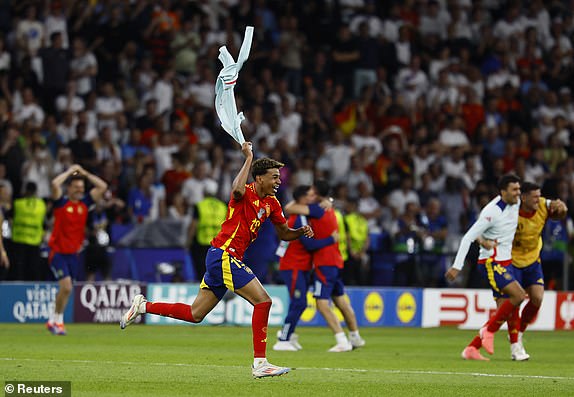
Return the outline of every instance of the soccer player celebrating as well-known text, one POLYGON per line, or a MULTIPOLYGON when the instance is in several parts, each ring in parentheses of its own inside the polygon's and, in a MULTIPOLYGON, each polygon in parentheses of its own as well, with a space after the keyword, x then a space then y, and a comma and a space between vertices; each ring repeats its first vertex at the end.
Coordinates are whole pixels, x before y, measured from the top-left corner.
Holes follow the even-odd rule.
MULTIPOLYGON (((335 232, 330 236, 320 240, 303 237, 290 242, 282 241, 277 250, 277 254, 280 258, 279 265, 280 274, 289 291, 290 301, 288 311, 282 328, 278 335, 278 340, 272 348, 277 351, 296 351, 302 348, 298 341, 298 337, 294 333, 297 323, 307 306, 307 294, 310 284, 310 277, 312 266, 312 251, 319 249, 337 242, 339 233, 335 232)), ((301 185, 294 189, 293 198, 297 204, 308 205, 315 202, 315 193, 313 187, 306 185, 301 185)), ((302 215, 291 215, 288 220, 288 227, 297 228, 308 224, 307 216, 302 215)), ((319 206, 310 206, 310 211, 314 217, 320 217, 323 212, 319 206)))
POLYGON ((499 194, 482 209, 477 220, 464 235, 455 258, 454 263, 447 271, 445 276, 448 281, 454 281, 464 266, 464 260, 471 243, 478 239, 481 244, 478 261, 480 270, 492 289, 498 307, 493 317, 480 329, 479 333, 462 352, 462 358, 470 360, 489 360, 480 354, 479 349, 482 345, 489 354, 494 354, 494 335, 500 327, 511 315, 515 308, 519 307, 525 297, 525 291, 513 275, 511 265, 512 242, 517 228, 520 199, 520 179, 514 175, 508 174, 501 177, 498 183, 499 194), (510 299, 499 300, 506 294, 510 299))
POLYGON ((59 285, 59 290, 56 296, 55 311, 51 314, 46 326, 51 333, 57 335, 66 335, 63 318, 63 314, 72 290, 72 281, 77 274, 79 264, 78 254, 84 242, 86 225, 89 208, 102 197, 107 189, 107 183, 98 177, 88 172, 79 165, 75 164, 56 177, 51 181, 51 197, 54 201, 54 224, 51 236, 48 244, 50 248, 49 261, 51 270, 59 285), (86 178, 93 186, 88 195, 85 195, 85 182, 86 178), (67 181, 66 195, 63 195, 62 186, 67 181))
POLYGON ((521 202, 517 230, 514 238, 512 250, 512 263, 514 277, 525 289, 528 294, 529 300, 519 317, 517 307, 508 321, 508 329, 511 346, 511 359, 518 361, 527 360, 530 356, 526 353, 522 341, 522 336, 527 327, 535 318, 542 304, 544 289, 544 277, 540 258, 540 254, 543 244, 541 235, 547 219, 562 220, 567 215, 568 209, 564 202, 560 200, 550 200, 541 196, 540 186, 526 181, 521 187, 521 202))
MULTIPOLYGON (((365 345, 365 341, 360 336, 356 317, 352 307, 345 297, 344 287, 342 276, 343 261, 337 242, 313 252, 314 276, 314 297, 316 298, 317 308, 333 332, 336 340, 336 345, 329 350, 329 352, 345 352, 365 345), (331 297, 334 304, 340 310, 349 329, 349 339, 345 334, 337 317, 328 305, 331 297)), ((316 204, 307 206, 294 203, 289 203, 286 207, 286 211, 292 214, 309 215, 321 214, 318 218, 312 218, 311 223, 317 239, 327 238, 339 230, 335 211, 331 208, 323 210, 316 204)), ((329 192, 329 186, 327 182, 319 179, 314 185, 318 200, 326 200, 329 192)))
POLYGON ((289 228, 283 215, 281 206, 275 195, 281 183, 279 170, 284 164, 268 158, 261 158, 254 161, 251 142, 244 142, 241 147, 246 159, 233 183, 227 218, 223 223, 220 232, 212 241, 206 257, 206 272, 201 283, 199 292, 191 306, 183 303, 155 303, 146 301, 143 295, 135 295, 131 308, 124 314, 120 324, 122 329, 133 322, 140 315, 146 313, 170 317, 194 323, 200 323, 223 297, 228 289, 233 291, 253 305, 252 330, 253 335, 254 357, 252 373, 255 378, 281 375, 289 372, 290 368, 276 366, 269 363, 266 358, 267 331, 268 319, 272 302, 266 291, 254 274, 242 261, 245 250, 257 236, 261 224, 268 218, 273 222, 280 239, 288 241, 294 240, 302 236, 313 237, 313 232, 309 224, 296 229, 289 228), (254 182, 246 185, 250 169, 254 182))

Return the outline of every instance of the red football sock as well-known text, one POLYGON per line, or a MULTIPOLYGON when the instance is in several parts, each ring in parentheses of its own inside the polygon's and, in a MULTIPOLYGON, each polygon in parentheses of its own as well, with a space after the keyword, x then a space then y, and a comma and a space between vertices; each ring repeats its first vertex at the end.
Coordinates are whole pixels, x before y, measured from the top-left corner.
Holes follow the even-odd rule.
POLYGON ((487 327, 487 331, 492 332, 497 332, 501 326, 510 316, 515 307, 510 301, 511 300, 506 300, 497 310, 494 315, 489 321, 487 327))
POLYGON ((198 323, 193 317, 192 313, 191 306, 186 304, 180 303, 160 303, 146 302, 146 312, 152 314, 160 315, 162 316, 169 317, 194 323, 198 323))
POLYGON ((253 346, 254 346, 254 358, 266 358, 267 333, 268 319, 272 302, 264 302, 254 305, 252 320, 253 346))
POLYGON ((526 305, 522 311, 522 318, 519 330, 520 329, 521 332, 524 332, 529 324, 532 323, 535 319, 539 310, 539 307, 535 306, 532 302, 533 301, 529 301, 526 305))
POLYGON ((481 339, 480 336, 477 335, 469 344, 468 346, 471 346, 477 348, 475 349, 480 349, 482 345, 481 339))
POLYGON ((518 336, 520 325, 521 320, 519 314, 519 307, 515 307, 507 321, 508 327, 508 332, 511 345, 518 342, 518 336))

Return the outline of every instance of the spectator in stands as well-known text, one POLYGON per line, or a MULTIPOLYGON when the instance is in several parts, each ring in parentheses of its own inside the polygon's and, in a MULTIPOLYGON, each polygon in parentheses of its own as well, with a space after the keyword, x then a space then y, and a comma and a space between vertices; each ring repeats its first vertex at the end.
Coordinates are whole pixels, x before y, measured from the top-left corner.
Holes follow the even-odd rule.
POLYGON ((103 84, 102 89, 102 95, 97 97, 95 105, 98 121, 98 128, 101 129, 108 126, 115 129, 117 124, 117 119, 124 110, 124 105, 122 99, 117 96, 113 83, 108 81, 103 84))
POLYGON ((153 166, 146 166, 139 177, 137 186, 131 189, 128 196, 127 207, 128 212, 133 223, 140 223, 152 221, 166 216, 166 191, 164 186, 155 182, 155 171, 153 166))
POLYGON ((13 110, 13 118, 16 123, 22 125, 26 122, 35 127, 40 127, 44 121, 45 115, 44 109, 38 104, 31 88, 24 88, 22 92, 22 101, 21 106, 15 106, 13 110))
POLYGON ((66 112, 71 112, 75 114, 85 109, 85 102, 81 97, 77 95, 77 85, 76 80, 70 79, 67 83, 66 88, 66 92, 60 95, 56 99, 56 109, 60 115, 66 112))
POLYGON ((69 141, 68 146, 71 150, 74 160, 79 164, 88 169, 92 170, 96 167, 98 160, 93 142, 86 139, 86 131, 87 127, 85 123, 81 122, 77 124, 75 138, 69 141))
POLYGON ((36 196, 42 199, 48 199, 50 196, 50 181, 53 175, 53 160, 49 151, 44 145, 38 143, 33 145, 31 149, 32 155, 22 166, 22 176, 26 189, 30 188, 30 191, 24 190, 24 193, 30 196, 36 196), (34 184, 33 186, 28 184, 30 182, 34 184))
POLYGON ((47 48, 43 48, 39 50, 38 54, 42 61, 42 81, 43 106, 49 114, 55 112, 55 99, 66 91, 66 87, 70 72, 69 61, 69 54, 63 45, 63 37, 62 32, 58 31, 50 34, 50 40, 51 46, 47 48))
POLYGON ((181 191, 184 181, 191 177, 193 175, 186 169, 185 158, 182 152, 174 152, 171 156, 171 160, 172 166, 164 172, 161 178, 161 183, 165 186, 167 205, 171 204, 171 196, 176 193, 181 191))
POLYGON ((401 180, 400 188, 394 189, 390 194, 388 200, 389 206, 393 209, 394 213, 398 216, 402 215, 405 211, 407 203, 414 203, 420 206, 418 195, 413 188, 413 179, 410 177, 406 177, 401 180))
POLYGON ((18 24, 16 30, 16 40, 19 52, 19 58, 21 59, 25 56, 35 57, 39 49, 42 47, 45 34, 44 25, 38 20, 37 13, 37 8, 33 5, 29 5, 26 10, 26 14, 25 18, 21 19, 18 24))

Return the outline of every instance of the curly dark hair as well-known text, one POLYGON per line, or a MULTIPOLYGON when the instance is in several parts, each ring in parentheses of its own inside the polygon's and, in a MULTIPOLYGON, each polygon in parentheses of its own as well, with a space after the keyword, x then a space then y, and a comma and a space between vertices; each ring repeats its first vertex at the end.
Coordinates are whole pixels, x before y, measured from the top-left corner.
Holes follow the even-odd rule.
POLYGON ((285 164, 270 158, 261 158, 254 161, 252 165, 252 171, 251 171, 253 179, 256 179, 256 176, 262 175, 266 174, 268 169, 273 169, 277 168, 278 169, 282 168, 285 164))
POLYGON ((507 173, 509 174, 506 174, 501 177, 500 178, 498 182, 498 189, 501 190, 505 190, 507 189, 509 184, 514 183, 521 183, 521 179, 516 175, 511 173, 507 173))
POLYGON ((536 190, 540 190, 542 188, 537 184, 532 182, 528 182, 528 181, 521 184, 521 193, 529 193, 536 190))

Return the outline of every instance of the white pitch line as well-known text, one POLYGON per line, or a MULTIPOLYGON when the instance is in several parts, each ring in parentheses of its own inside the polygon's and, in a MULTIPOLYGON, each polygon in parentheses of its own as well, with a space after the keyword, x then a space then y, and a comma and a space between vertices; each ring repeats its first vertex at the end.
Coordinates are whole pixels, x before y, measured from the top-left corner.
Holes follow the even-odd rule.
MULTIPOLYGON (((430 375, 449 376, 453 375, 462 376, 490 377, 501 378, 518 378, 550 380, 557 380, 574 381, 574 377, 534 375, 506 374, 494 374, 474 372, 433 371, 413 370, 397 370, 375 369, 341 368, 317 367, 296 367, 295 370, 312 370, 367 373, 372 372, 388 374, 421 375, 430 375)), ((176 367, 200 367, 245 369, 247 366, 227 365, 205 364, 174 363, 156 362, 113 361, 109 360, 100 361, 96 360, 58 359, 44 359, 24 358, 0 357, 0 361, 59 362, 64 362, 84 364, 110 364, 133 365, 173 366, 176 367)))

